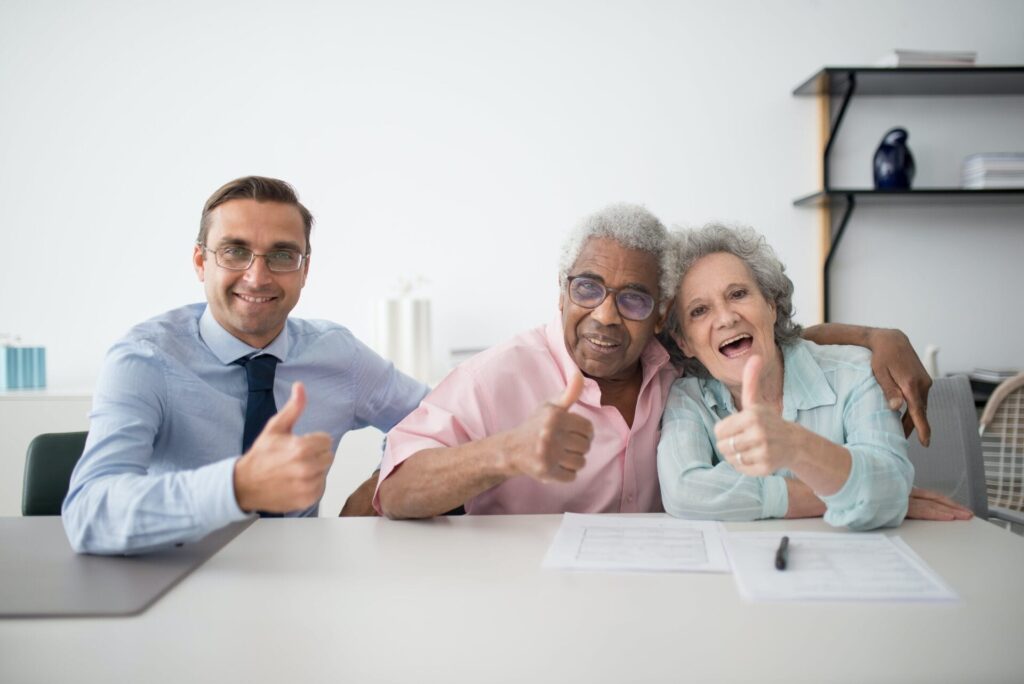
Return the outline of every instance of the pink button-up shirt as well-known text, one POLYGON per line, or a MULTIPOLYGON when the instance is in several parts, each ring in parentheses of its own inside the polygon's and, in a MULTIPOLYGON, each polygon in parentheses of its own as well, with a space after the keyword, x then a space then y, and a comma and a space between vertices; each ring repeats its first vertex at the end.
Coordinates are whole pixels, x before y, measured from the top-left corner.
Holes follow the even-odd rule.
MULTIPOLYGON (((582 394, 571 410, 591 421, 595 434, 584 465, 571 483, 543 483, 526 476, 513 477, 465 502, 465 509, 470 514, 644 512, 663 511, 657 474, 656 455, 660 421, 670 387, 677 374, 661 344, 653 339, 641 354, 643 377, 632 428, 614 406, 602 406, 600 388, 594 379, 585 378, 582 394)), ((466 444, 515 427, 525 421, 542 403, 561 396, 576 365, 566 348, 560 319, 479 354, 456 368, 423 400, 419 407, 389 432, 381 469, 381 482, 406 459, 422 450, 466 444)), ((380 511, 379 486, 373 505, 380 511)))

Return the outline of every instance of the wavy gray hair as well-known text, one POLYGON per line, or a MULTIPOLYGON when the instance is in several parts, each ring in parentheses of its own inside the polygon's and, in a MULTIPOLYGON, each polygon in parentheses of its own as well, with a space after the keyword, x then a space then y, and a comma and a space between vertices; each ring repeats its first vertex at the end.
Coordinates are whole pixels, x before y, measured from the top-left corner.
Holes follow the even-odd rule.
MULTIPOLYGON (((775 343, 781 347, 792 343, 800 337, 803 328, 793 321, 793 283, 785 273, 785 267, 762 235, 749 227, 709 224, 700 229, 682 231, 673 235, 677 264, 679 285, 689 269, 701 258, 716 253, 729 253, 741 259, 749 269, 763 297, 775 306, 777 316, 774 331, 775 343)), ((682 328, 676 306, 672 306, 664 330, 659 338, 669 351, 675 364, 682 367, 686 373, 708 377, 708 370, 695 358, 685 356, 671 336, 682 336, 682 328)))
POLYGON ((584 218, 567 237, 562 247, 559 268, 559 283, 564 287, 570 271, 577 260, 586 243, 592 238, 609 238, 627 248, 649 253, 657 258, 659 265, 659 311, 663 313, 670 299, 674 296, 679 279, 671 236, 659 219, 642 206, 628 203, 616 203, 584 218))

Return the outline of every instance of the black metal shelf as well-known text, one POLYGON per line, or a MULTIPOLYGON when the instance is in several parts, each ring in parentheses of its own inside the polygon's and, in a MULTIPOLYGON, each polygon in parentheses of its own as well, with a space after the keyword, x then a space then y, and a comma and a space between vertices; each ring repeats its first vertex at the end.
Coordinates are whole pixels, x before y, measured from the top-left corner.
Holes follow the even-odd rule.
POLYGON ((955 96, 1024 95, 1024 65, 979 67, 825 67, 810 77, 793 91, 794 96, 828 97, 828 136, 823 149, 822 182, 823 190, 794 200, 794 206, 823 208, 827 213, 829 224, 828 244, 823 267, 823 317, 825 322, 830 321, 830 267, 840 240, 857 203, 890 204, 899 202, 912 203, 952 203, 963 204, 981 201, 987 203, 1024 203, 1024 188, 1008 188, 971 190, 960 188, 927 188, 904 190, 878 190, 867 188, 832 188, 830 182, 830 152, 847 109, 854 94, 866 96, 955 96), (843 209, 833 213, 832 208, 843 209))
POLYGON ((805 81, 792 92, 797 96, 842 96, 848 91, 851 82, 855 82, 858 94, 884 96, 949 96, 1024 95, 1024 66, 976 66, 972 67, 825 67, 805 81))
POLYGON ((851 196, 866 203, 886 204, 891 203, 930 203, 967 204, 981 202, 988 204, 1024 202, 1024 187, 1020 188, 976 189, 950 188, 925 188, 905 190, 879 190, 864 188, 834 188, 827 191, 820 191, 794 200, 794 206, 803 207, 817 207, 830 206, 839 201, 846 203, 851 196))

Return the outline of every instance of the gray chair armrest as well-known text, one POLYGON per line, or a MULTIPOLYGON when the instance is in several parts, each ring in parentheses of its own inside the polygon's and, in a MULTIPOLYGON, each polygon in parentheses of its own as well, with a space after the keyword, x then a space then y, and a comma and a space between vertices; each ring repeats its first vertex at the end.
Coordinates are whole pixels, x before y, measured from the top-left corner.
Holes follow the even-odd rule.
POLYGON ((989 506, 989 517, 991 518, 1024 526, 1024 513, 1001 507, 989 506))

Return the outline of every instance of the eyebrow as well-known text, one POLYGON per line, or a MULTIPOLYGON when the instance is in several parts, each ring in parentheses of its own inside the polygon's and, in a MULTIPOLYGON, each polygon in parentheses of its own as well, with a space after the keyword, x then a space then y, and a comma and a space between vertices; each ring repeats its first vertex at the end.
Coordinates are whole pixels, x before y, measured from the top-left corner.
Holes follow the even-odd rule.
MULTIPOLYGON (((633 282, 628 282, 615 289, 620 290, 627 289, 641 292, 645 294, 652 294, 650 288, 644 284, 633 282)), ((591 272, 585 271, 580 273, 568 276, 573 278, 586 277, 598 281, 607 286, 603 277, 591 272)))
MULTIPOLYGON (((228 236, 221 239, 219 246, 241 246, 251 249, 249 241, 243 239, 228 236)), ((271 246, 271 250, 289 249, 298 252, 302 251, 301 247, 296 243, 292 241, 278 241, 271 246)))
MULTIPOLYGON (((723 291, 727 291, 736 287, 743 287, 750 288, 750 283, 734 282, 726 285, 723 291)), ((694 303, 703 303, 704 299, 698 296, 690 299, 684 304, 684 308, 689 309, 694 303)))

